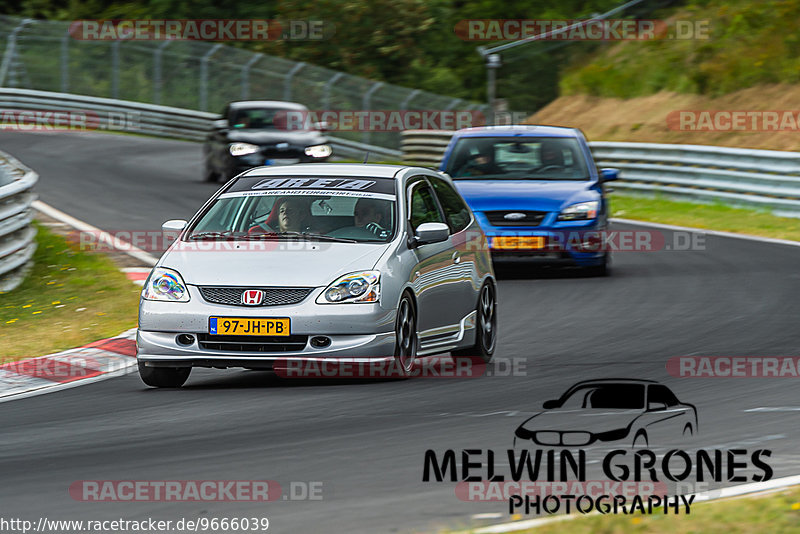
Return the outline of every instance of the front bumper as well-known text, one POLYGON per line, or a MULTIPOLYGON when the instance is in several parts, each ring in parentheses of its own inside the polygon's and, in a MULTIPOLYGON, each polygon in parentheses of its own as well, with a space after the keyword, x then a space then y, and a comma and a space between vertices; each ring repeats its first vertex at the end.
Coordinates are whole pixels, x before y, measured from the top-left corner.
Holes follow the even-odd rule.
POLYGON ((197 286, 188 285, 190 302, 180 303, 141 300, 139 311, 139 327, 137 333, 137 359, 147 365, 160 366, 237 367, 270 369, 277 362, 292 360, 326 360, 379 361, 393 359, 395 336, 394 332, 395 310, 382 308, 379 304, 316 304, 316 299, 325 288, 316 288, 301 303, 289 305, 254 307, 234 306, 209 303, 203 299, 197 286), (265 342, 254 350, 248 350, 249 345, 232 342, 216 343, 227 338, 209 335, 209 320, 210 316, 233 317, 288 317, 290 322, 291 343, 281 344, 283 339, 278 337, 236 336, 248 342, 265 342), (329 338, 330 343, 323 347, 312 346, 311 339, 318 336, 329 338), (190 334, 194 340, 188 345, 178 341, 179 334, 190 334))
POLYGON ((491 255, 494 262, 528 262, 538 264, 567 265, 584 267, 600 265, 605 261, 607 252, 604 239, 606 224, 597 220, 585 221, 564 222, 532 227, 498 227, 490 225, 485 217, 480 217, 481 225, 488 238, 491 255), (497 237, 542 237, 543 244, 542 248, 497 248, 497 237))

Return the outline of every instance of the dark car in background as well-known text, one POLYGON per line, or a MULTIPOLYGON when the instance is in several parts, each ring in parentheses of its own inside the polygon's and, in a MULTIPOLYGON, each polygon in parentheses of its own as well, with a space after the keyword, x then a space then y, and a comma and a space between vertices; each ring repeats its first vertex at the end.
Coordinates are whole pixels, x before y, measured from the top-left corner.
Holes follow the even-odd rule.
POLYGON ((332 149, 324 132, 325 124, 310 122, 308 109, 301 104, 279 101, 236 101, 227 105, 220 119, 216 121, 204 144, 204 181, 226 181, 239 173, 254 167, 300 163, 326 162, 332 154, 332 149))

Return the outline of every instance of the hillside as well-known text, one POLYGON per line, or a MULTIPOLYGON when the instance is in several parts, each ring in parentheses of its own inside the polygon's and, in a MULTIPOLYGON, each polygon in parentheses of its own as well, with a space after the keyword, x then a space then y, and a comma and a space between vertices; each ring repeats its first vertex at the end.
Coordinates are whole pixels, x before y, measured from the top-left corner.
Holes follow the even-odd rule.
POLYGON ((590 140, 650 142, 714 145, 782 150, 800 150, 800 125, 792 131, 694 131, 680 130, 680 124, 675 120, 681 110, 699 111, 734 110, 794 111, 795 120, 800 110, 800 85, 764 85, 738 91, 720 97, 662 92, 652 95, 627 99, 606 98, 582 95, 562 96, 529 118, 528 123, 564 125, 582 128, 590 140), (668 118, 673 119, 668 126, 668 118))

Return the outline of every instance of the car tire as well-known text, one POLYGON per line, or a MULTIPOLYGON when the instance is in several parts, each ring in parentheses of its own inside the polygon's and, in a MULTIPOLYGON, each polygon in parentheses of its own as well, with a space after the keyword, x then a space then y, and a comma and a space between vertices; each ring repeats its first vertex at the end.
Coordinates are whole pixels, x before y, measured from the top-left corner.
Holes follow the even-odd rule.
POLYGON ((610 253, 606 253, 603 258, 603 262, 601 264, 588 267, 584 268, 584 272, 589 276, 603 277, 610 275, 611 265, 610 253))
POLYGON ((148 367, 142 362, 138 362, 138 366, 140 377, 145 384, 152 387, 163 388, 180 388, 186 381, 191 373, 192 367, 148 367))
POLYGON ((219 174, 215 172, 207 160, 204 164, 203 173, 203 181, 206 182, 213 183, 218 182, 220 178, 219 174))
POLYGON ((416 319, 416 311, 413 300, 408 292, 404 292, 398 305, 395 329, 395 347, 394 356, 401 378, 409 377, 413 370, 419 343, 416 319))
POLYGON ((644 430, 641 430, 636 433, 632 443, 632 448, 647 448, 649 445, 647 434, 644 430))
POLYGON ((475 345, 469 348, 451 351, 452 358, 479 358, 484 363, 489 363, 492 359, 495 350, 497 338, 497 306, 496 289, 494 283, 486 280, 481 289, 476 308, 476 334, 475 345))

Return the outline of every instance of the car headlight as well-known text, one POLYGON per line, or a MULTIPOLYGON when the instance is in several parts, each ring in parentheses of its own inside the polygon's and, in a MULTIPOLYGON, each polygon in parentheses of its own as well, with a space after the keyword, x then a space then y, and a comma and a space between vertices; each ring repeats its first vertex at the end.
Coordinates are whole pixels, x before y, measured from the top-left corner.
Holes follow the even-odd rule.
POLYGON ((190 299, 188 291, 184 282, 180 274, 176 270, 161 267, 157 267, 152 271, 145 284, 142 292, 142 296, 145 300, 179 302, 188 302, 190 299))
POLYGON ((232 143, 229 148, 230 154, 233 156, 241 156, 251 154, 259 151, 260 147, 256 145, 248 143, 236 142, 238 143, 232 143))
POLYGON ((322 145, 318 145, 307 147, 304 152, 308 156, 316 158, 322 158, 330 156, 332 153, 332 149, 330 145, 324 144, 322 145))
POLYGON ((595 219, 597 216, 599 205, 599 201, 590 201, 571 205, 563 209, 557 219, 561 221, 584 220, 595 219))
POLYGON ((322 304, 351 303, 373 303, 378 302, 380 295, 380 271, 364 271, 349 274, 341 277, 331 284, 325 290, 317 299, 317 303, 322 304))

